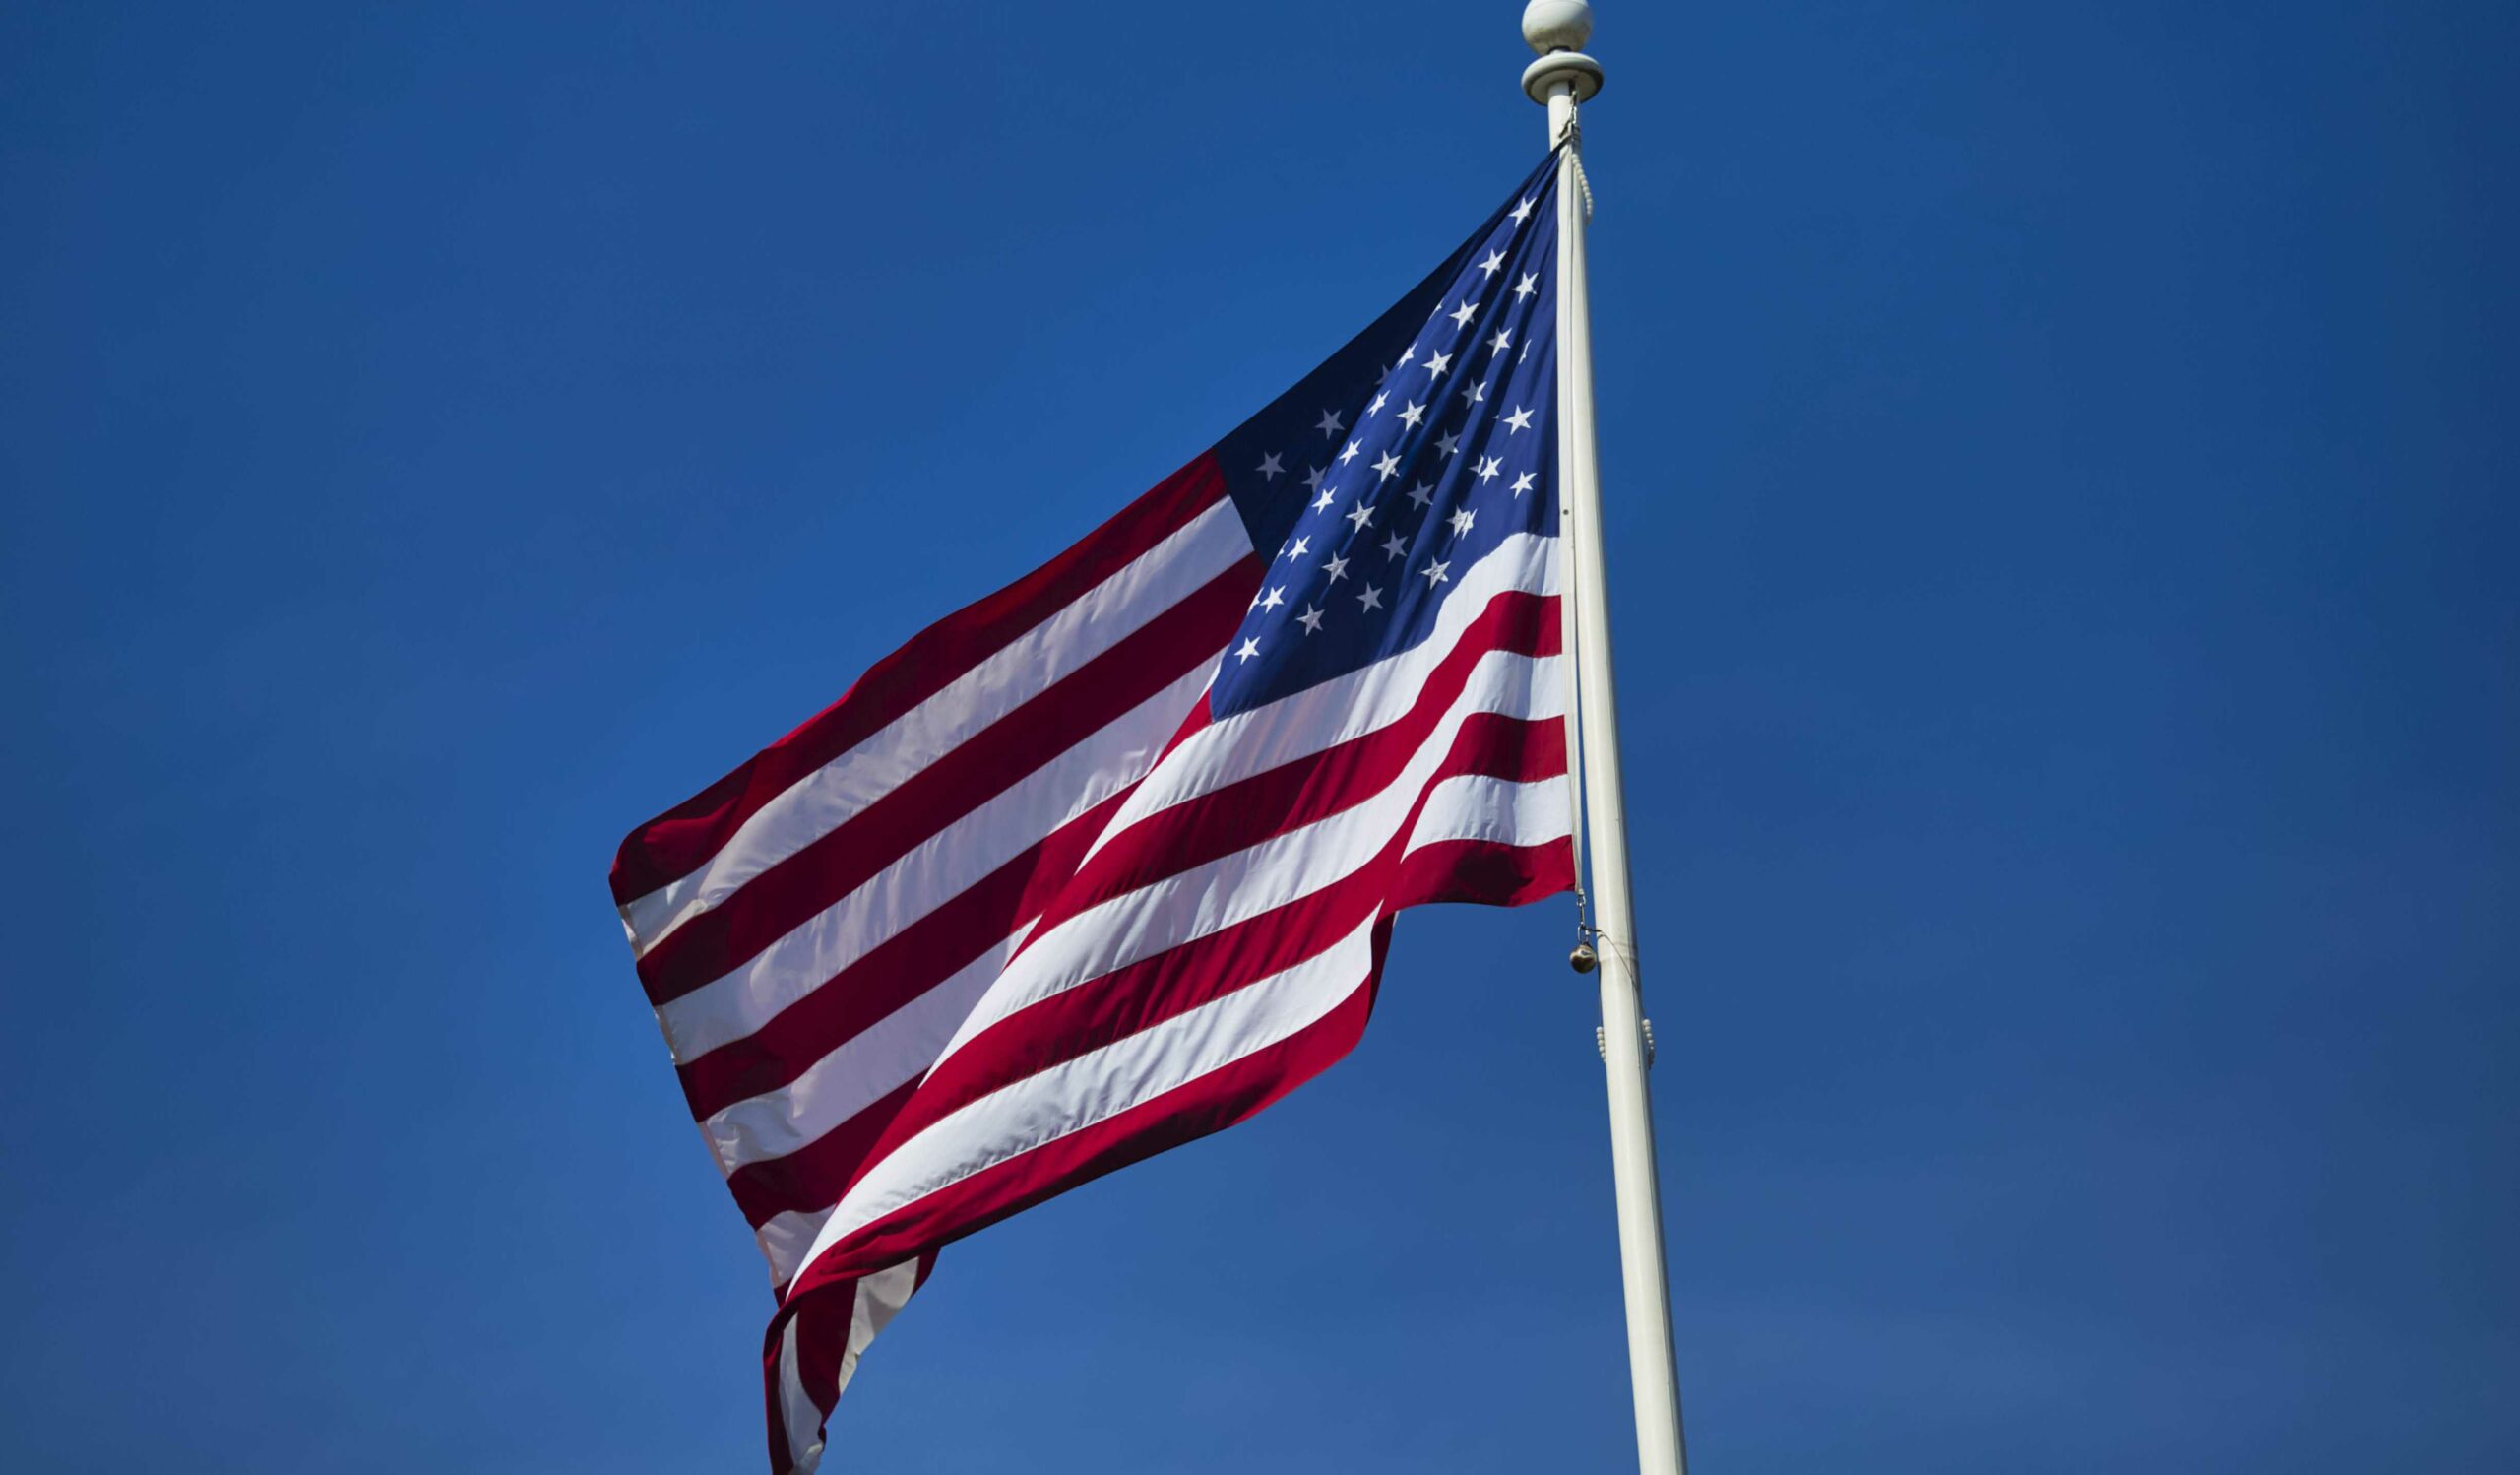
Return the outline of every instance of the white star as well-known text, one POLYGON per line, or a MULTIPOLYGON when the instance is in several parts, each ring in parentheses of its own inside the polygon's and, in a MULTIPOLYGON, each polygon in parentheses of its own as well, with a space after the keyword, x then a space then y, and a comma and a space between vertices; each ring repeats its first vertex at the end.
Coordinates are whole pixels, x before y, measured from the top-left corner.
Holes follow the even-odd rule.
POLYGON ((1430 356, 1423 366, 1429 373, 1431 377, 1439 377, 1448 369, 1451 353, 1437 353, 1430 356))
POLYGON ((1519 364, 1527 360, 1530 349, 1530 345, 1527 341, 1518 353, 1517 363, 1519 364))
POLYGON ((1334 438, 1344 426, 1341 417, 1331 410, 1326 409, 1322 414, 1322 417, 1316 427, 1324 433, 1326 438, 1334 438))
POLYGON ((1328 584, 1333 585, 1346 576, 1348 561, 1344 556, 1335 554, 1321 566, 1330 573, 1328 584))
POLYGON ((1504 260, 1501 251, 1491 251, 1489 256, 1478 264, 1478 268, 1491 278, 1502 268, 1504 260))
POLYGON ((1325 485, 1311 507, 1313 511, 1323 510, 1332 505, 1335 499, 1335 490, 1325 485))
POLYGON ((1501 473, 1501 457, 1490 457, 1481 459, 1477 469, 1477 474, 1481 481, 1490 480, 1501 473))
POLYGON ((1512 215, 1517 224, 1527 222, 1536 202, 1536 197, 1522 200, 1512 215))
POLYGON ((1409 363, 1416 357, 1416 347, 1413 343, 1404 352, 1392 366, 1394 370, 1409 363))
POLYGON ((1321 483, 1326 470, 1322 468, 1310 468, 1303 480, 1306 489, 1317 489, 1321 483))
POLYGON ((1504 421, 1512 431, 1517 433, 1530 427, 1531 410, 1518 406, 1514 414, 1506 417, 1504 421))
POLYGON ((1510 329, 1500 329, 1490 342, 1489 346, 1494 353, 1500 354, 1504 349, 1510 345, 1511 333, 1510 329))
POLYGON ((1281 456, 1273 453, 1264 456, 1264 460, 1255 470, 1269 481, 1273 481, 1283 470, 1281 456))
POLYGON ((1421 404, 1413 402, 1406 407, 1399 417, 1411 429, 1417 427, 1422 418, 1425 407, 1421 404))
POLYGON ((1473 381, 1465 386, 1461 396, 1466 404, 1477 404, 1484 401, 1484 385, 1476 381, 1473 381))
POLYGON ((1457 454, 1460 438, 1455 435, 1445 435, 1438 438, 1437 447, 1440 454, 1448 458, 1457 454))
POLYGON ((1518 297, 1526 297, 1536 294, 1536 274, 1526 274, 1518 282, 1513 290, 1518 297))
POLYGON ((1354 531, 1360 533, 1362 529, 1371 519, 1371 506, 1365 502, 1359 501, 1345 518, 1351 522, 1354 531))
POLYGON ((1254 598, 1253 607, 1264 609, 1273 609, 1283 603, 1284 586, 1267 589, 1263 596, 1254 598))
POLYGON ((1286 555, 1291 561, 1298 559, 1308 551, 1308 538, 1298 538, 1289 548, 1286 555))
POLYGON ((1461 306, 1452 313, 1446 315, 1455 320, 1457 332, 1468 325, 1476 317, 1476 309, 1469 300, 1465 299, 1461 306))
POLYGON ((1429 503, 1434 489, 1433 484, 1421 481, 1409 494, 1410 499, 1417 507, 1423 508, 1429 503))
POLYGON ((1360 446, 1358 441, 1351 440, 1337 459, 1341 464, 1353 460, 1359 452, 1360 446))
POLYGON ((1447 520, 1453 529, 1456 537, 1465 536, 1470 532, 1475 520, 1475 510, 1465 507, 1455 511, 1447 520))
POLYGON ((1361 609, 1368 610, 1381 608, 1380 592, 1376 586, 1367 585, 1358 596, 1361 609))
POLYGON ((1369 417, 1377 413, 1387 403, 1387 394, 1379 392, 1372 402, 1366 407, 1365 415, 1369 417))
POLYGON ((1307 606, 1305 610, 1297 616, 1297 622, 1303 625, 1307 636, 1319 632, 1324 611, 1307 606))
POLYGON ((1373 464, 1378 476, 1378 482, 1388 481, 1392 476, 1396 475, 1400 465, 1399 458, 1391 452, 1387 452, 1373 464))
POLYGON ((1397 558, 1404 557, 1409 547, 1396 531, 1381 545, 1388 557, 1397 558))
POLYGON ((1511 489, 1517 497, 1532 489, 1534 479, 1534 473, 1527 472, 1519 475, 1511 489))
POLYGON ((1256 637, 1245 639, 1235 653, 1238 660, 1246 662, 1258 654, 1258 643, 1256 637))
POLYGON ((1420 572, 1428 579, 1430 590, 1435 586, 1447 580, 1448 561, 1430 561, 1428 567, 1420 572))

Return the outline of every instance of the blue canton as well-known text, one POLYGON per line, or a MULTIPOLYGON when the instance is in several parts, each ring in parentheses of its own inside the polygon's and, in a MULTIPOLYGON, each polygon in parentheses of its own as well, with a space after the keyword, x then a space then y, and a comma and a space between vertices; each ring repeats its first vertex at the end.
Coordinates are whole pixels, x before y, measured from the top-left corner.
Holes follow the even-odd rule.
POLYGON ((1556 532, 1554 478, 1554 274, 1556 163, 1553 155, 1457 254, 1382 319, 1217 447, 1228 490, 1260 549, 1275 549, 1255 600, 1223 659, 1209 698, 1219 717, 1267 703, 1398 653, 1429 637, 1443 604, 1467 571, 1512 534, 1556 532))

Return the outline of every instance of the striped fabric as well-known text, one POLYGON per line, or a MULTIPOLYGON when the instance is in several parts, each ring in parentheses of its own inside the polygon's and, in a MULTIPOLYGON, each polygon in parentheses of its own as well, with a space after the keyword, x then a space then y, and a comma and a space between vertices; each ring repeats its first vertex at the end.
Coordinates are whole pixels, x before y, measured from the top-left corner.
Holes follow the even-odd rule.
POLYGON ((1098 1175, 1248 1117, 1348 1052, 1369 1013, 1395 911, 1428 901, 1517 904, 1569 884, 1552 489, 1553 165, 1544 165, 1444 267, 1300 385, 1035 573, 919 633, 814 719, 623 842, 611 877, 616 900, 691 1109, 767 1258, 780 1301, 764 1348, 772 1465, 782 1473, 818 1464, 826 1420, 867 1344, 927 1277, 938 1247, 1098 1175))

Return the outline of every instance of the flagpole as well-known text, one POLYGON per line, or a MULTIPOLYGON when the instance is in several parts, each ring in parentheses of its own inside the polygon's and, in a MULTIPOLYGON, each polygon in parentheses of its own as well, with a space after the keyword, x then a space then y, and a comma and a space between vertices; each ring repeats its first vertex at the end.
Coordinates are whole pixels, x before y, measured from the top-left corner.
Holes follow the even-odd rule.
POLYGON ((1559 489, 1568 581, 1562 607, 1570 616, 1577 698, 1569 722, 1589 851, 1590 897, 1598 966, 1616 1210, 1640 1470, 1643 1475, 1684 1475, 1685 1461, 1664 1248, 1648 1077, 1650 1039, 1642 1013, 1628 866, 1597 465, 1585 240, 1590 202, 1582 172, 1576 109, 1602 87, 1602 68, 1581 50, 1592 32, 1591 7, 1580 0, 1531 0, 1523 15, 1523 34, 1539 57, 1522 76, 1526 94, 1547 107, 1550 146, 1563 144, 1556 194, 1558 217, 1557 347, 1559 489))

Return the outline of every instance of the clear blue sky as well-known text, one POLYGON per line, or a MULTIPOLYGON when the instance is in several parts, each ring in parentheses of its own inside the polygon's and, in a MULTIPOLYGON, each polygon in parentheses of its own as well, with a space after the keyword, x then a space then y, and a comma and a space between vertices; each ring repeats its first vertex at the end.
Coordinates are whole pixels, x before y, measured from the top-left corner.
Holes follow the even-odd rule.
MULTIPOLYGON (((817 707, 918 624, 1022 571, 1232 426, 1419 278, 1538 158, 1512 0, 1377 5, 128 7, 88 0, 0 13, 0 729, 9 755, 0 1461, 9 1471, 754 1471, 763 1272, 683 1111, 602 885, 615 840, 817 707)), ((2520 199, 2509 5, 1606 3, 1591 125, 1602 420, 1684 1397, 1707 1472, 2506 1471, 2520 1465, 2520 199)), ((1110 1179, 962 1245, 869 1362, 836 1428, 839 1471, 1615 1471, 1630 1455, 1599 1071, 1564 905, 1406 918, 1373 1032, 1352 1060, 1252 1124, 1110 1179)))

